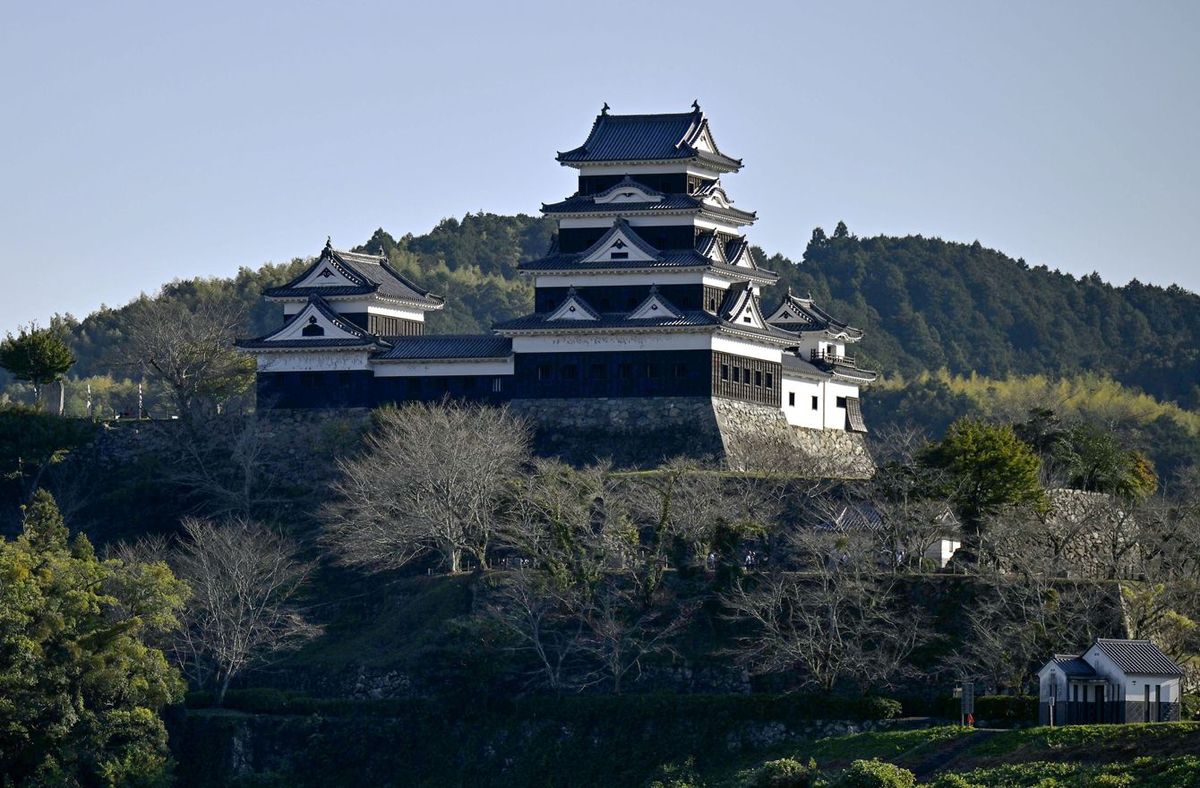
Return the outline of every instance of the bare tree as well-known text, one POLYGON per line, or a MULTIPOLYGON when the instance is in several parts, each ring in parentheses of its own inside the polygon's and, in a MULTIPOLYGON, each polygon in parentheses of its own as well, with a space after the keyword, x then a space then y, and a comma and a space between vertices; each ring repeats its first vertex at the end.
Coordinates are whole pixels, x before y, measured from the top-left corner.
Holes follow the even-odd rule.
POLYGON ((503 543, 521 568, 498 582, 499 589, 490 602, 488 611, 518 637, 522 649, 535 654, 544 683, 555 689, 607 683, 619 694, 628 676, 639 672, 646 657, 671 651, 673 639, 690 620, 697 602, 677 600, 664 585, 667 560, 658 528, 674 528, 686 512, 707 520, 717 508, 705 495, 697 496, 682 476, 669 483, 659 479, 656 495, 638 486, 645 480, 633 482, 610 473, 606 465, 577 470, 555 460, 534 460, 531 473, 515 482, 501 534, 503 543), (642 524, 632 512, 639 506, 651 512, 650 522, 642 524))
POLYGON ((962 644, 946 661, 946 667, 958 674, 981 678, 991 687, 1025 691, 1037 666, 1047 654, 1085 648, 1096 636, 1111 635, 1112 614, 1120 603, 1117 598, 1097 599, 1097 585, 1054 578, 1039 572, 1018 575, 982 570, 971 577, 971 595, 963 610, 966 626, 962 634, 962 644))
POLYGON ((646 600, 643 587, 631 581, 633 572, 608 574, 592 595, 583 600, 577 614, 586 627, 581 645, 596 667, 583 677, 584 686, 607 681, 615 694, 621 694, 627 676, 640 674, 645 659, 652 655, 675 653, 673 641, 690 622, 699 605, 699 600, 683 601, 671 598, 660 586, 653 599, 646 600))
POLYGON ((800 669, 803 684, 829 690, 845 680, 861 685, 887 686, 902 673, 907 659, 916 647, 927 640, 923 618, 902 603, 896 574, 880 571, 875 545, 865 533, 835 533, 809 529, 795 533, 788 542, 794 560, 803 570, 798 572, 774 572, 741 582, 723 598, 734 617, 752 625, 752 633, 740 640, 738 658, 759 672, 776 672, 800 669))
POLYGON ((333 486, 338 498, 324 509, 327 539, 347 563, 377 569, 397 568, 424 554, 436 553, 450 572, 461 571, 464 555, 471 555, 480 567, 486 569, 501 502, 506 486, 528 459, 530 438, 529 427, 506 409, 448 403, 416 404, 377 412, 375 430, 366 437, 366 451, 359 457, 339 461, 341 479, 333 486))
POLYGON ((147 428, 159 436, 164 461, 159 469, 165 482, 178 488, 193 514, 217 518, 235 517, 254 518, 277 514, 281 506, 302 509, 312 505, 327 479, 320 476, 321 464, 315 462, 305 476, 305 487, 298 489, 293 455, 287 454, 291 441, 273 441, 267 423, 256 414, 209 419, 202 424, 167 422, 147 428))
POLYGON ((763 539, 774 531, 791 495, 808 496, 817 488, 809 486, 808 480, 764 474, 722 471, 685 458, 676 458, 652 473, 627 477, 619 487, 625 509, 643 537, 643 546, 659 557, 660 567, 672 566, 684 577, 689 577, 712 561, 720 568, 741 570, 739 549, 763 539))
POLYGON ((237 518, 220 524, 191 518, 183 522, 186 537, 178 549, 176 560, 179 575, 191 586, 192 595, 175 651, 186 672, 201 686, 216 685, 218 706, 223 700, 231 680, 248 668, 266 662, 272 655, 296 647, 319 631, 304 618, 294 599, 313 567, 298 558, 295 543, 260 523, 237 518))
POLYGON ((574 673, 583 654, 584 620, 574 613, 579 609, 578 588, 569 585, 564 587, 545 572, 521 567, 494 580, 495 591, 485 606, 488 615, 516 637, 518 644, 516 650, 531 653, 537 662, 537 674, 546 687, 557 692, 572 686, 574 673))
POLYGON ((165 294, 153 299, 143 296, 130 311, 128 330, 123 343, 124 360, 127 365, 146 372, 170 392, 179 416, 185 418, 210 413, 231 398, 248 391, 253 384, 254 360, 234 349, 233 343, 245 316, 236 305, 207 297, 191 303, 165 294))

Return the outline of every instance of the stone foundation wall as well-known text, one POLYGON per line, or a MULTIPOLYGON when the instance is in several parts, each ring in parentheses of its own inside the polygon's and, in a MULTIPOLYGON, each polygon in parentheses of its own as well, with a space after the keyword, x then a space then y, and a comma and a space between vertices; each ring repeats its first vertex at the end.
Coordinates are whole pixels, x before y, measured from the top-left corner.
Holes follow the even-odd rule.
MULTIPOLYGON (((608 459, 618 468, 653 468, 679 455, 722 463, 734 469, 793 470, 807 475, 837 478, 867 478, 874 470, 862 435, 838 430, 813 430, 789 426, 779 408, 707 396, 689 397, 515 399, 509 405, 514 414, 527 418, 534 425, 536 453, 560 458, 577 465, 608 459)), ((227 416, 213 421, 210 432, 226 434, 230 442, 249 429, 268 448, 263 460, 287 463, 352 451, 371 420, 367 409, 273 409, 251 416, 227 416)), ((103 427, 91 455, 109 464, 128 462, 150 454, 168 455, 187 437, 185 423, 178 421, 115 421, 103 427)))
POLYGON ((773 407, 717 398, 711 401, 723 443, 725 461, 732 467, 739 469, 790 470, 815 477, 842 478, 870 478, 875 470, 863 434, 838 430, 818 430, 789 425, 782 411, 773 407))
POLYGON ((648 468, 680 455, 718 460, 724 455, 724 447, 710 397, 661 397, 657 398, 517 399, 510 402, 510 410, 534 423, 536 451, 540 454, 560 457, 569 463, 583 464, 609 459, 618 467, 648 468))
POLYGON ((792 470, 809 475, 837 478, 868 478, 875 472, 863 435, 839 430, 814 430, 790 426, 779 408, 720 398, 702 397, 663 397, 657 398, 513 399, 509 407, 535 425, 537 452, 582 465, 608 458, 618 467, 650 468, 679 455, 719 461, 735 469, 792 470))

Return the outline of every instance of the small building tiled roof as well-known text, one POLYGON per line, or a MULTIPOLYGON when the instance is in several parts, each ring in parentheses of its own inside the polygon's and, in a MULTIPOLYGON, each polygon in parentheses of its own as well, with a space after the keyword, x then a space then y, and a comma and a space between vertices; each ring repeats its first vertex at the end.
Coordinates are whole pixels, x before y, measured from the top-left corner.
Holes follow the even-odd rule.
POLYGON ((612 162, 661 161, 696 159, 724 171, 733 171, 741 168, 741 161, 721 154, 713 143, 714 153, 692 147, 705 132, 711 138, 707 120, 697 106, 692 111, 683 113, 618 115, 608 114, 607 109, 595 118, 591 131, 582 146, 558 154, 557 160, 564 165, 612 162))
POLYGON ((265 289, 264 294, 267 298, 286 299, 306 298, 312 294, 324 297, 365 296, 374 295, 391 300, 409 302, 429 310, 440 309, 444 306, 444 299, 425 290, 394 269, 384 256, 334 250, 329 242, 311 266, 290 282, 282 286, 265 289), (321 265, 333 265, 351 284, 329 286, 298 286, 304 281, 321 265))
POLYGON ((1063 672, 1066 676, 1074 678, 1093 678, 1098 675, 1091 665, 1078 656, 1069 654, 1055 654, 1052 661, 1055 667, 1063 672))
POLYGON ((1097 638, 1094 645, 1107 657, 1120 667, 1127 674, 1181 676, 1183 671, 1174 661, 1150 641, 1144 640, 1111 639, 1097 638))
POLYGON ((392 347, 375 356, 376 361, 408 361, 506 358, 512 354, 512 339, 492 334, 482 335, 432 335, 385 337, 392 347))

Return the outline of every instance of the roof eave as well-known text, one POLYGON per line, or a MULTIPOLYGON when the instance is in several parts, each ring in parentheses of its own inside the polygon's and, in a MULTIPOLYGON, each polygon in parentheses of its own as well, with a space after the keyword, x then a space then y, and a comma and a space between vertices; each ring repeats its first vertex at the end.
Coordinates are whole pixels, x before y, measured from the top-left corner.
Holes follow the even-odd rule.
POLYGON ((574 151, 557 154, 556 160, 563 166, 579 169, 590 166, 667 165, 694 163, 702 164, 705 168, 722 173, 737 172, 744 166, 740 160, 724 157, 720 160, 697 155, 674 157, 637 158, 617 159, 594 159, 577 161, 565 160, 562 157, 574 151))

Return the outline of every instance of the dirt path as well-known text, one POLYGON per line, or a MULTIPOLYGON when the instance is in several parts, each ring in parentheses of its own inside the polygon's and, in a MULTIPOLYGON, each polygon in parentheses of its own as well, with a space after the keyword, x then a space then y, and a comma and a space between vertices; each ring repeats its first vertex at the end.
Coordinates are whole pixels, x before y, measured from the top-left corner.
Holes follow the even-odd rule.
POLYGON ((945 747, 932 754, 912 769, 918 781, 923 783, 927 781, 938 773, 947 770, 967 750, 972 748, 976 745, 986 741, 1004 729, 977 729, 975 733, 958 737, 954 739, 945 747))

